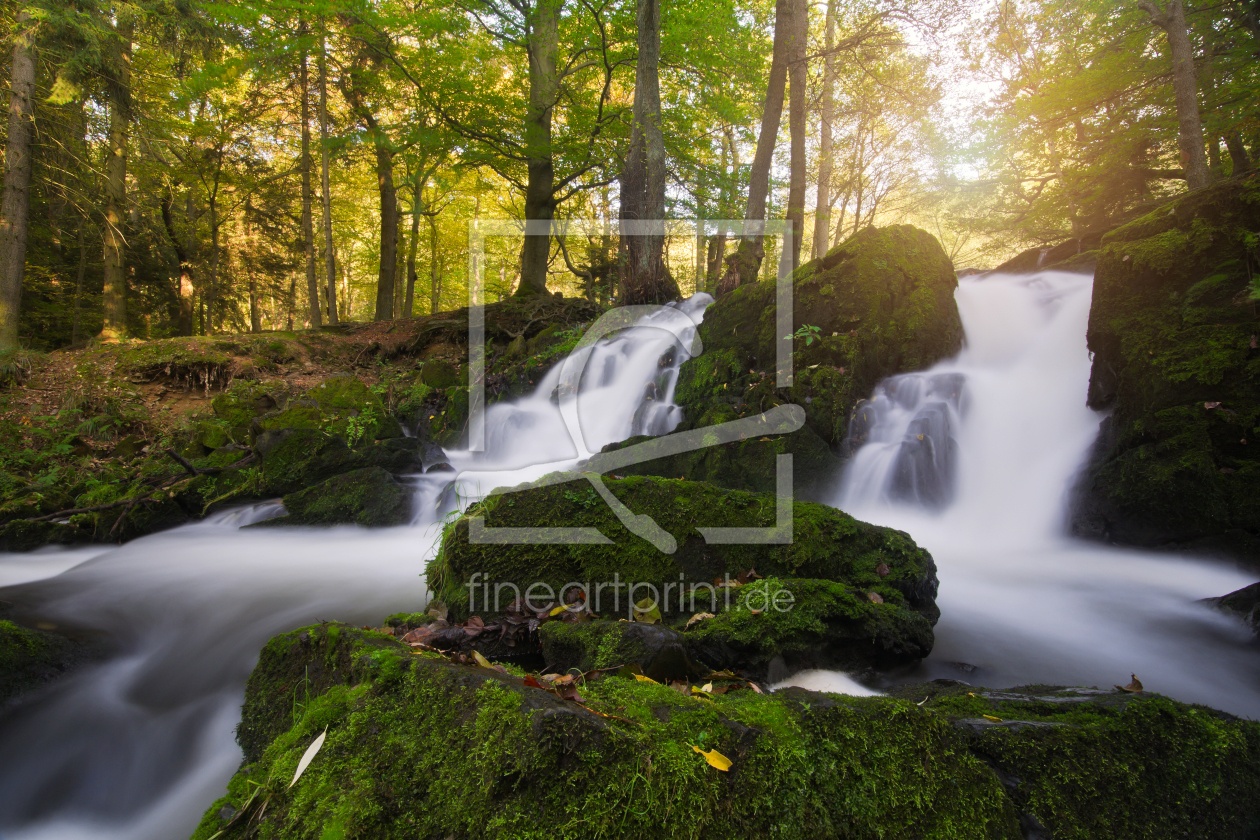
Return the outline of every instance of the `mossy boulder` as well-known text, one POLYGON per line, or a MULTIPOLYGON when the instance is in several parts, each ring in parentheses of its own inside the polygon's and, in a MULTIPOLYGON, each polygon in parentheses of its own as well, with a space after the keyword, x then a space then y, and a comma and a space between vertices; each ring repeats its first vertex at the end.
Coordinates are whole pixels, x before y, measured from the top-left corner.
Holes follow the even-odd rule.
POLYGON ((934 561, 905 533, 860 522, 828 506, 804 502, 791 503, 792 542, 773 545, 707 543, 698 527, 769 528, 776 523, 776 497, 730 490, 703 483, 644 477, 605 480, 611 495, 636 515, 647 515, 677 543, 671 555, 628 530, 593 488, 583 481, 522 487, 475 504, 446 534, 439 555, 429 564, 428 583, 456 618, 475 613, 495 615, 520 595, 540 604, 565 598, 569 589, 584 587, 586 603, 603 618, 632 617, 631 604, 646 598, 656 601, 667 623, 713 608, 721 590, 715 586, 754 568, 760 575, 828 580, 862 594, 825 607, 846 612, 846 618, 875 627, 897 627, 899 636, 919 640, 894 656, 868 637, 864 665, 924 657, 931 649, 931 627, 940 615, 934 601, 937 585, 934 561), (474 517, 490 528, 537 528, 592 527, 610 541, 606 544, 481 544, 469 542, 474 517))
POLYGON ((664 683, 675 680, 697 679, 714 670, 691 657, 687 648, 687 640, 679 630, 659 624, 613 620, 597 620, 583 623, 556 621, 547 622, 539 628, 539 640, 548 671, 562 673, 575 669, 584 673, 595 670, 630 665, 637 665, 647 677, 664 683))
POLYGON ((1087 341, 1093 357, 1088 404, 1112 412, 1103 424, 1093 458, 1078 489, 1074 528, 1079 534, 1127 544, 1215 550, 1260 565, 1260 343, 1260 317, 1250 295, 1249 262, 1257 261, 1256 238, 1260 228, 1260 179, 1230 181, 1194 194, 1123 226, 1104 237, 1094 287, 1087 341))
POLYGON ((354 524, 366 527, 375 527, 399 525, 410 521, 410 493, 388 472, 380 467, 374 466, 359 469, 332 477, 312 487, 285 495, 283 501, 288 515, 259 524, 270 525, 327 525, 354 524))
POLYGON ((337 475, 369 467, 379 467, 394 475, 422 472, 423 444, 418 440, 401 438, 387 440, 367 447, 351 450, 342 439, 315 429, 289 429, 263 434, 256 442, 255 447, 262 455, 261 473, 264 491, 272 495, 287 495, 315 485, 337 475))
POLYGON ((193 838, 464 837, 671 837, 1020 838, 1043 835, 1070 840, 1123 837, 1212 839, 1250 837, 1260 823, 1260 724, 1153 696, 1045 686, 991 692, 948 681, 901 687, 894 696, 854 697, 790 689, 767 695, 744 689, 704 698, 611 673, 580 685, 580 704, 527 685, 519 675, 452 663, 434 654, 418 653, 383 634, 327 623, 275 637, 264 649, 248 684, 238 736, 246 762, 205 815, 193 838), (321 732, 326 739, 296 784, 289 785, 301 757, 321 732), (710 766, 698 751, 714 750, 732 762, 728 772, 710 766))
POLYGON ((276 383, 265 383, 254 380, 237 380, 227 389, 215 396, 211 405, 215 416, 230 428, 239 442, 245 441, 250 423, 254 417, 280 409, 287 401, 287 393, 283 385, 276 383))
POLYGON ((0 552, 25 552, 49 545, 68 545, 89 540, 91 533, 85 533, 73 525, 46 521, 37 522, 23 519, 17 519, 0 526, 0 552))
POLYGON ((776 284, 758 283, 739 287, 709 307, 699 330, 704 353, 682 364, 674 399, 685 410, 679 432, 753 415, 789 401, 805 407, 807 429, 788 435, 787 440, 769 447, 766 441, 750 440, 729 445, 718 455, 681 458, 666 470, 691 469, 687 477, 740 487, 747 478, 737 462, 772 462, 777 447, 803 459, 797 492, 816 494, 821 475, 835 470, 835 464, 820 453, 820 444, 836 450, 846 435, 853 406, 888 375, 925 368, 959 351, 963 333, 953 296, 957 283, 952 263, 934 236, 910 225, 864 229, 821 258, 803 265, 793 275, 793 331, 809 333, 793 340, 793 385, 780 390, 776 381, 777 348, 776 284))
POLYGON ((79 652, 74 644, 62 636, 36 629, 24 627, 7 620, 0 620, 0 704, 65 673, 79 659, 79 652))
POLYGON ((459 386, 463 381, 457 368, 448 362, 438 359, 430 359, 423 364, 420 370, 419 378, 422 383, 430 388, 439 389, 459 386))

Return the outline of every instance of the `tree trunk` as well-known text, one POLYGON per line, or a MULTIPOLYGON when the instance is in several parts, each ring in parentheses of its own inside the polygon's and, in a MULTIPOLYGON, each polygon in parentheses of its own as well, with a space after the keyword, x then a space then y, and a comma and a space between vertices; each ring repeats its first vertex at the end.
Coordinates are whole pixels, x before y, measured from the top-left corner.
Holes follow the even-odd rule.
MULTIPOLYGON (((527 167, 527 180, 524 211, 526 221, 549 230, 555 214, 555 184, 552 139, 553 108, 556 101, 559 83, 557 56, 559 45, 559 22, 565 0, 538 0, 527 16, 528 32, 526 39, 529 67, 529 100, 524 123, 524 149, 527 167)), ((546 294, 547 270, 550 258, 550 234, 524 235, 520 255, 521 280, 516 291, 517 296, 546 294)))
POLYGON ((193 333, 193 278, 191 257, 183 239, 178 235, 173 222, 173 204, 174 196, 168 191, 164 197, 160 208, 163 225, 175 251, 179 278, 179 289, 177 335, 190 337, 193 333))
POLYGON ((325 256, 328 314, 328 323, 334 325, 339 322, 337 300, 336 259, 332 233, 333 226, 331 213, 330 168, 328 142, 327 75, 326 45, 323 32, 321 30, 320 51, 317 62, 319 93, 319 109, 321 152, 321 197, 325 246, 325 256))
POLYGON ((73 305, 73 313, 71 343, 72 346, 78 343, 81 319, 81 305, 83 285, 85 277, 87 261, 87 255, 85 238, 86 219, 80 215, 78 226, 78 242, 79 258, 76 276, 76 281, 73 305))
POLYGON ((427 217, 430 231, 430 315, 439 311, 441 291, 441 275, 438 265, 438 245, 436 216, 431 215, 427 217))
POLYGON ((256 245, 251 217, 253 213, 252 202, 248 196, 244 205, 243 219, 243 230, 245 238, 245 252, 242 256, 247 277, 248 289, 250 324, 250 333, 258 333, 262 331, 260 301, 254 267, 256 245))
MULTIPOLYGON (((317 328, 322 325, 321 298, 315 265, 314 250, 310 143, 310 125, 308 56, 304 47, 300 57, 300 82, 301 158, 300 162, 301 176, 302 208, 301 224, 308 302, 308 315, 310 328, 317 328)), ((304 21, 299 28, 299 37, 305 38, 307 29, 304 21)))
POLYGON ((787 77, 787 61, 795 25, 792 19, 796 0, 776 0, 776 14, 772 61, 757 146, 751 168, 747 202, 744 215, 746 235, 741 238, 738 249, 717 290, 719 296, 739 285, 755 282, 764 255, 762 227, 766 217, 766 203, 769 185, 769 175, 781 121, 787 77))
POLYGON ((790 242, 790 266, 793 271, 799 267, 804 233, 804 216, 806 197, 806 82, 807 75, 806 44, 808 33, 808 6, 805 0, 793 0, 792 27, 788 55, 790 152, 789 187, 785 219, 791 223, 790 242))
POLYGON ((414 317, 414 290, 417 279, 416 258, 419 233, 419 225, 422 208, 423 174, 419 166, 414 177, 411 227, 407 258, 406 270, 407 276, 405 298, 402 317, 414 317))
POLYGON ((130 10, 119 13, 117 25, 119 44, 116 85, 110 85, 110 125, 105 174, 106 205, 103 238, 104 277, 103 284, 103 327, 99 337, 104 341, 115 341, 126 335, 126 283, 124 261, 125 241, 122 228, 126 205, 126 149, 130 116, 132 38, 134 33, 134 23, 130 10))
POLYGON ((835 42, 837 0, 828 0, 825 27, 825 54, 821 96, 819 166, 813 238, 811 255, 813 259, 823 258, 828 250, 831 227, 830 211, 832 206, 830 188, 833 171, 833 143, 832 128, 835 107, 834 90, 836 71, 836 58, 832 52, 835 42))
POLYGON ((208 207, 209 220, 211 236, 211 248, 209 268, 209 285, 206 307, 206 326, 205 331, 207 335, 215 333, 215 305, 222 296, 218 288, 218 272, 220 261, 219 245, 220 233, 220 224, 217 211, 217 195, 212 193, 208 207))
POLYGON ((9 119, 5 162, 6 166, 0 210, 0 351, 17 350, 20 302, 29 227, 29 211, 34 125, 33 99, 35 90, 36 61, 31 14, 24 9, 18 14, 12 61, 9 119))
POLYGON ((1181 0, 1170 0, 1163 10, 1150 0, 1143 0, 1137 5, 1149 14, 1152 23, 1166 32, 1173 66, 1173 83, 1179 127, 1179 146, 1189 188, 1193 190, 1207 186, 1211 181, 1205 154, 1205 146, 1199 109, 1197 83, 1193 53, 1181 0))
POLYGON ((1223 138, 1231 160, 1232 166, 1231 174, 1236 175, 1250 171, 1252 167, 1252 161, 1246 149, 1241 136, 1236 128, 1224 134, 1223 138))
POLYGON ((377 174, 380 200, 380 255, 375 313, 374 320, 389 320, 394 317, 393 308, 395 277, 398 253, 397 248, 398 211, 396 190, 393 177, 393 153, 383 132, 375 124, 373 119, 377 174))
MULTIPOLYGON (((638 53, 630 146, 621 178, 621 218, 623 222, 661 223, 664 219, 665 197, 665 153, 661 124, 661 108, 658 76, 661 16, 660 0, 637 0, 638 53)), ((639 235, 630 232, 623 226, 627 258, 622 275, 621 305, 661 304, 679 298, 679 289, 663 260, 664 232, 639 235)))

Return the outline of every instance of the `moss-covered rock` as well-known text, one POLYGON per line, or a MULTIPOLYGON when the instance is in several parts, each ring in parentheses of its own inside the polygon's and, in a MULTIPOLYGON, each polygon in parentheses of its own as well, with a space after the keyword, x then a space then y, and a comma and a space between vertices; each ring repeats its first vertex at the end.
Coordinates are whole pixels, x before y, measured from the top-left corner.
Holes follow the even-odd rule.
POLYGON ((359 469, 332 477, 314 486, 284 496, 283 501, 287 512, 286 516, 266 521, 263 525, 326 525, 353 524, 369 527, 400 525, 410 521, 410 494, 390 473, 378 466, 359 469))
POLYGON ((286 495, 312 486, 339 474, 370 467, 378 467, 395 475, 422 472, 423 443, 413 439, 390 439, 367 447, 351 450, 341 438, 313 429, 287 429, 282 431, 266 433, 258 438, 254 448, 262 454, 261 468, 264 493, 272 495, 286 495))
POLYGON ((71 667, 78 658, 78 652, 74 644, 62 636, 36 629, 27 628, 6 620, 0 620, 0 704, 20 694, 59 676, 71 667))
MULTIPOLYGON (((667 621, 717 606, 714 583, 753 569, 763 575, 831 580, 862 593, 864 597, 825 608, 850 611, 846 617, 883 627, 885 620, 922 644, 903 647, 902 661, 923 656, 931 649, 931 628, 940 614, 935 604, 937 582, 934 560, 905 533, 860 522, 830 507, 806 502, 793 502, 791 543, 774 545, 706 543, 698 527, 766 528, 775 525, 776 499, 771 495, 733 491, 702 483, 643 477, 605 480, 606 488, 634 514, 650 516, 678 545, 671 555, 629 531, 592 487, 582 481, 524 488, 489 498, 474 506, 446 533, 440 554, 429 565, 428 583, 458 618, 474 612, 496 614, 521 594, 540 604, 565 598, 567 587, 585 585, 587 605, 603 617, 631 617, 631 604, 647 597, 658 603, 667 621), (481 517, 488 528, 523 528, 594 527, 612 544, 475 544, 469 540, 472 519, 481 517), (864 593, 876 593, 883 603, 877 604, 864 593)), ((866 664, 885 663, 884 648, 868 639, 866 664)))
POLYGON ((593 837, 679 837, 1012 838, 1247 838, 1260 826, 1260 725, 1151 695, 1046 687, 988 691, 949 681, 902 687, 895 696, 858 698, 791 689, 767 695, 744 689, 702 697, 611 674, 580 684, 581 703, 563 700, 510 674, 415 653, 388 636, 333 624, 298 630, 271 640, 250 678, 238 735, 247 759, 222 798, 209 807, 193 838, 235 838, 593 837), (325 741, 296 784, 289 783, 306 748, 324 731, 325 741), (696 750, 715 750, 732 762, 726 773, 710 766, 696 750))
POLYGON ((0 552, 26 552, 48 545, 68 545, 89 540, 91 533, 85 533, 73 525, 46 521, 35 522, 21 519, 11 521, 0 526, 0 552))
POLYGON ((1018 838, 1015 813, 994 773, 964 749, 962 736, 945 720, 903 701, 833 698, 805 692, 780 697, 737 691, 708 700, 688 698, 662 685, 612 677, 583 686, 584 707, 493 670, 454 665, 430 655, 415 655, 388 637, 327 625, 278 637, 266 647, 250 680, 240 731, 248 765, 229 784, 227 796, 212 805, 194 837, 239 838, 415 837, 842 836, 847 837, 1018 838), (287 787, 303 751, 327 727, 325 743, 296 786, 287 787), (718 751, 734 763, 729 773, 712 768, 692 747, 718 751), (251 819, 265 800, 266 819, 251 819), (258 784, 261 793, 243 807, 258 784))
POLYGON ((1111 410, 1078 493, 1075 530, 1082 534, 1128 544, 1213 549, 1260 564, 1260 347, 1260 317, 1250 296, 1248 261, 1257 261, 1256 239, 1260 226, 1260 179, 1227 182, 1189 196, 1114 231, 1102 240, 1087 338, 1094 357, 1088 400, 1092 407, 1111 410))
POLYGON ((687 640, 679 630, 658 624, 612 620, 598 620, 581 623, 554 621, 543 624, 539 629, 541 650, 549 671, 562 673, 575 669, 582 672, 631 665, 637 665, 646 676, 659 682, 700 678, 713 669, 692 658, 687 649, 687 640))
POLYGON ((959 351, 963 332, 953 297, 957 282, 951 262, 935 238, 920 229, 903 225, 862 230, 822 258, 802 266, 793 275, 793 330, 802 336, 793 340, 794 381, 789 389, 776 388, 776 343, 780 336, 776 325, 775 284, 761 283, 739 287, 708 308, 699 330, 705 352, 682 365, 674 398, 685 410, 679 431, 705 427, 755 414, 790 401, 805 407, 807 431, 803 430, 772 446, 761 440, 741 441, 707 457, 699 453, 681 459, 667 470, 689 469, 687 477, 743 488, 749 476, 738 466, 741 461, 768 463, 778 448, 804 460, 797 475, 798 493, 818 493, 821 475, 835 473, 835 463, 820 452, 820 443, 835 450, 844 440, 854 405, 887 376, 926 367, 959 351))

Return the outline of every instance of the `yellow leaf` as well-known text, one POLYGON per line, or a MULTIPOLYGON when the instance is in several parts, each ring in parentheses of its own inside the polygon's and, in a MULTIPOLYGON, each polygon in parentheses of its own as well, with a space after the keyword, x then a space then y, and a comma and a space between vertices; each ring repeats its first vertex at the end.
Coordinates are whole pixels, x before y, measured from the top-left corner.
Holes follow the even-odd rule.
POLYGON ((708 692, 698 687, 692 686, 690 690, 692 695, 711 701, 712 699, 708 692))
POLYGON ((658 682, 642 674, 637 674, 637 673, 633 675, 635 679, 641 682, 645 682, 655 684, 660 684, 658 682))
POLYGON ((494 667, 491 662, 487 659, 478 651, 474 650, 473 653, 474 658, 481 667, 493 669, 494 667))
POLYGON ((1001 718, 985 714, 986 715, 982 715, 984 719, 995 722, 1002 722, 1001 718))
POLYGON ((729 771, 732 765, 732 761, 728 758, 716 750, 705 751, 696 745, 691 745, 693 750, 703 756, 709 765, 721 771, 725 772, 729 771))
POLYGON ((712 681, 704 685, 701 690, 707 693, 711 693, 713 689, 712 681))
POLYGON ((556 606, 550 611, 549 616, 555 616, 562 613, 566 611, 567 608, 564 606, 556 606))

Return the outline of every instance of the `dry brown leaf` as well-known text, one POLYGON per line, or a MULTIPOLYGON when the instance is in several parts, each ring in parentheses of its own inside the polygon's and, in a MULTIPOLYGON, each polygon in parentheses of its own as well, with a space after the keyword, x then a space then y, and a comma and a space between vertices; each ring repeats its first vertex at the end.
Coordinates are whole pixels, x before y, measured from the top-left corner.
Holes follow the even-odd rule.
POLYGON ((1115 685, 1115 689, 1122 691, 1133 693, 1139 693, 1143 692, 1143 685, 1138 679, 1135 674, 1131 674, 1131 682, 1126 686, 1115 685))

